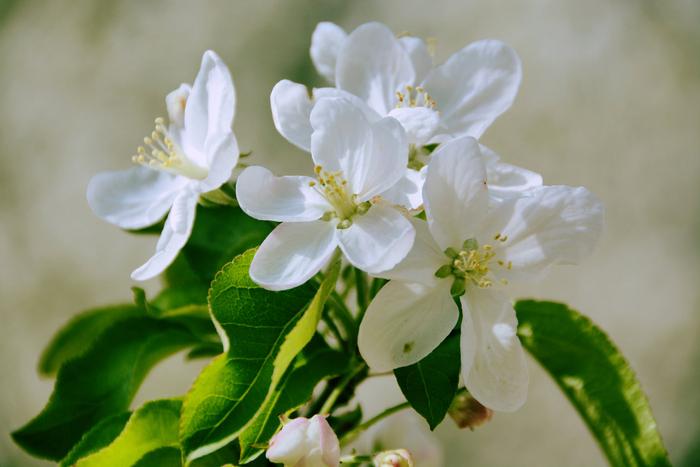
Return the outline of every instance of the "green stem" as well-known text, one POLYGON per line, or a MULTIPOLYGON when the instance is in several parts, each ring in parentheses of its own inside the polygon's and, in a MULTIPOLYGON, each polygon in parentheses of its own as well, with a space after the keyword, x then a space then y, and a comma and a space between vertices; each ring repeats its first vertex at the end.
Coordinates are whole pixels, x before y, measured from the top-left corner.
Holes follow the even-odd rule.
POLYGON ((357 323, 361 322, 363 316, 366 310, 369 303, 369 293, 366 273, 356 268, 355 271, 356 293, 357 299, 357 303, 359 311, 357 319, 357 323))
POLYGON ((335 322, 332 318, 328 313, 324 313, 322 317, 323 320, 326 325, 335 338, 342 347, 347 350, 347 344, 335 322))
POLYGON ((321 414, 330 414, 338 398, 346 387, 352 380, 357 374, 365 368, 365 364, 363 363, 358 365, 345 376, 332 391, 322 407, 319 412, 321 414))
POLYGON ((356 333, 356 326, 355 319, 345 303, 336 290, 332 290, 328 303, 332 306, 335 315, 342 324, 347 336, 348 342, 354 350, 356 333))
POLYGON ((410 402, 405 402, 386 409, 382 412, 356 427, 343 435, 340 440, 341 446, 344 446, 353 440, 364 431, 385 418, 395 413, 410 407, 410 402))

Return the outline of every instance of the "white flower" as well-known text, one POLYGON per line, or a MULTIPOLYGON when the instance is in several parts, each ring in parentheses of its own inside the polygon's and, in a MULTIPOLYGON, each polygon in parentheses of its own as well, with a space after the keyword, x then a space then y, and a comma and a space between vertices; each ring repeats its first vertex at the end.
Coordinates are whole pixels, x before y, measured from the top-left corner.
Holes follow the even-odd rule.
POLYGON ((243 171, 238 179, 236 189, 238 202, 245 212, 255 218, 281 222, 261 245, 250 267, 250 277, 262 286, 272 290, 288 289, 304 283, 319 271, 339 246, 351 264, 372 274, 390 269, 405 257, 412 245, 415 233, 410 221, 395 209, 381 202, 374 203, 373 198, 392 187, 400 178, 407 159, 407 142, 401 125, 392 117, 371 121, 351 102, 343 98, 322 98, 315 106, 309 118, 314 131, 311 140, 311 153, 315 165, 316 179, 303 176, 276 177, 265 168, 254 166, 243 171))
MULTIPOLYGON (((307 119, 316 99, 331 95, 355 99, 371 120, 390 115, 400 121, 406 130, 411 149, 406 176, 390 191, 382 196, 393 202, 414 209, 422 205, 421 192, 424 173, 419 171, 426 158, 421 146, 430 142, 442 142, 465 134, 479 138, 490 124, 513 103, 521 78, 521 65, 516 53, 508 46, 499 41, 487 40, 472 43, 456 53, 442 65, 435 67, 425 42, 415 37, 396 38, 387 27, 379 23, 366 23, 349 34, 332 23, 323 22, 318 25, 312 37, 311 56, 316 67, 336 88, 313 89, 310 97, 304 85, 283 80, 274 87, 271 96, 271 107, 276 128, 288 140, 302 149, 309 151, 311 129, 307 119)), ((538 174, 499 162, 488 167, 490 177, 497 184, 503 184, 508 192, 542 184, 538 174), (505 176, 498 176, 502 170, 505 176)))
POLYGON ((292 420, 283 426, 280 432, 272 438, 266 453, 267 458, 272 462, 294 467, 337 467, 340 463, 340 451, 339 440, 324 417, 316 414, 310 419, 300 417, 292 420))
POLYGON ((373 463, 374 467, 414 467, 414 462, 410 452, 404 449, 398 449, 396 450, 380 452, 373 457, 373 463))
POLYGON ((156 119, 155 131, 144 139, 144 143, 132 159, 138 166, 122 171, 99 173, 90 182, 87 191, 89 205, 96 214, 109 222, 126 229, 139 229, 156 223, 170 210, 154 254, 147 262, 132 273, 131 277, 136 280, 146 280, 159 274, 172 262, 189 238, 193 224, 199 194, 217 189, 230 178, 239 156, 237 142, 231 128, 235 107, 235 91, 229 71, 221 59, 212 51, 206 51, 203 56, 200 70, 192 86, 184 84, 166 96, 166 101, 170 124, 166 127, 163 118, 156 119))
POLYGON ((602 229, 603 206, 594 195, 583 187, 548 186, 535 189, 527 195, 499 198, 489 197, 485 167, 477 142, 468 136, 443 144, 431 157, 423 190, 427 222, 415 219, 416 237, 414 248, 404 261, 383 276, 393 280, 383 288, 370 305, 360 327, 359 348, 366 361, 379 372, 415 363, 427 355, 452 331, 460 316, 452 296, 459 297, 462 309, 461 336, 461 373, 468 391, 485 406, 498 411, 511 411, 520 407, 526 398, 528 378, 525 358, 516 333, 517 323, 511 301, 505 291, 509 282, 536 278, 552 264, 575 263, 589 255, 602 229))

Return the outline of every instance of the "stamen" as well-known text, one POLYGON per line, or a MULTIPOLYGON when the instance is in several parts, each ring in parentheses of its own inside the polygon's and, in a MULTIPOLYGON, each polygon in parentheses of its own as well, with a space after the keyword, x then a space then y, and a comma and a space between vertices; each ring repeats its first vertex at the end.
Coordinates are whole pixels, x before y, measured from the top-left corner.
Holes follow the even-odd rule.
MULTIPOLYGON (((352 217, 356 214, 363 214, 367 212, 372 205, 368 202, 357 204, 356 195, 349 192, 347 188, 348 184, 340 171, 336 172, 327 172, 320 166, 315 166, 314 170, 320 187, 316 189, 322 194, 333 207, 335 211, 330 214, 336 217, 340 220, 337 227, 344 230, 352 225, 352 217)), ((316 182, 310 182, 309 185, 313 187, 316 182)))
POLYGON ((169 172, 200 180, 206 178, 207 174, 207 170, 195 164, 186 158, 184 154, 171 138, 164 124, 164 119, 160 117, 155 119, 155 130, 148 136, 144 137, 143 141, 145 146, 138 146, 136 155, 132 156, 132 161, 150 168, 169 172))
POLYGON ((436 103, 423 87, 419 86, 415 87, 410 85, 405 85, 405 93, 397 90, 396 95, 397 99, 396 108, 402 108, 406 103, 408 107, 426 107, 432 109, 436 109, 436 103))

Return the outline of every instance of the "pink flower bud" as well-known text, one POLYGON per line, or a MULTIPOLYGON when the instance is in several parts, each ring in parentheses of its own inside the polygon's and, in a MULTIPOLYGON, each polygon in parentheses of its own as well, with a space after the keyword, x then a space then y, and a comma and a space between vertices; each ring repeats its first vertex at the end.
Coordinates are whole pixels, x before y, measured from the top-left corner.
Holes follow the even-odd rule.
POLYGON ((302 467, 339 467, 340 449, 338 439, 324 416, 316 415, 309 419, 302 417, 297 418, 284 425, 281 431, 271 439, 266 455, 271 462, 281 463, 285 466, 302 467))
POLYGON ((381 452, 376 455, 373 460, 373 465, 376 467, 413 467, 414 465, 411 455, 407 450, 403 449, 381 452))

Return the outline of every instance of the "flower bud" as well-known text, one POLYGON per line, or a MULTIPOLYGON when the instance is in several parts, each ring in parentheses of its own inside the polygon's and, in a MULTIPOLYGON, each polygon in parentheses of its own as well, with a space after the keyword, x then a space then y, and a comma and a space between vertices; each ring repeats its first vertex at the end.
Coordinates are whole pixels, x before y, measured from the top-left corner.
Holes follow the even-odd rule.
POLYGON ((302 417, 292 420, 283 426, 282 430, 271 439, 266 455, 269 460, 274 463, 280 463, 285 466, 304 467, 339 467, 340 449, 338 439, 324 416, 316 415, 309 419, 302 417))
POLYGON ((406 449, 394 450, 381 452, 376 455, 373 460, 373 465, 376 467, 413 467, 414 465, 411 455, 406 449))
POLYGON ((457 395, 449 409, 448 413, 459 428, 470 428, 471 430, 489 421, 492 417, 493 411, 480 403, 466 391, 457 395))

